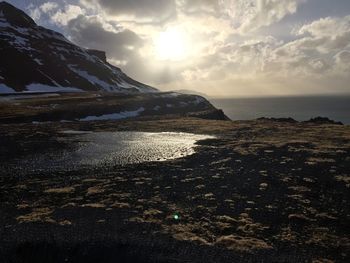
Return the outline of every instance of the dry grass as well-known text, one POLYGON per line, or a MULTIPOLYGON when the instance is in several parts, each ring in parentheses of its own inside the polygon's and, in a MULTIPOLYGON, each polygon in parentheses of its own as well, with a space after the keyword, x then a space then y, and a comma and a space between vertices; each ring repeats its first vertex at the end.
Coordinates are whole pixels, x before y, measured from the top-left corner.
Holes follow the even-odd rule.
POLYGON ((268 249, 272 249, 272 246, 267 243, 263 240, 262 240, 255 238, 246 237, 234 235, 230 235, 226 236, 222 236, 217 239, 215 243, 216 245, 223 246, 229 249, 242 252, 251 252, 251 253, 257 250, 268 249))
MULTIPOLYGON (((296 247, 307 250, 311 247, 328 249, 332 248, 347 252, 349 241, 339 229, 338 223, 343 223, 348 203, 344 203, 344 211, 334 205, 338 195, 345 193, 344 185, 350 186, 346 163, 350 160, 343 156, 350 150, 350 126, 319 126, 315 125, 260 122, 255 121, 235 122, 213 121, 186 118, 182 119, 88 123, 85 127, 78 123, 57 123, 36 126, 38 132, 52 136, 62 130, 83 128, 98 131, 132 130, 157 132, 162 131, 178 131, 217 135, 218 139, 213 142, 200 142, 203 146, 199 147, 198 155, 184 160, 176 160, 159 164, 146 164, 136 168, 118 168, 105 174, 85 174, 69 185, 75 186, 79 182, 81 186, 70 189, 66 187, 46 189, 59 183, 40 180, 31 180, 26 187, 10 188, 23 196, 31 190, 43 197, 34 205, 31 195, 17 203, 18 213, 27 213, 16 218, 20 222, 51 221, 51 209, 34 209, 29 213, 30 207, 50 207, 52 200, 57 207, 69 210, 84 207, 94 216, 94 223, 107 218, 102 218, 108 209, 108 214, 125 215, 127 221, 150 225, 151 231, 171 236, 180 241, 187 241, 213 247, 218 246, 238 252, 254 253, 256 251, 269 250, 281 243, 287 247, 296 247), (75 193, 59 199, 54 196, 42 195, 43 184, 46 194, 75 193), (328 182, 339 187, 336 194, 328 188, 328 182), (329 223, 333 228, 326 229, 318 228, 329 223), (173 220, 174 213, 180 214, 180 220, 173 220), (313 165, 304 165, 305 161, 313 165), (329 170, 338 170, 334 174, 329 170), (136 187, 134 183, 143 183, 136 187)), ((0 125, 0 134, 9 131, 13 134, 29 136, 28 131, 33 125, 0 125)), ((67 220, 78 225, 77 218, 60 217, 55 214, 58 224, 70 226, 62 222, 67 220)), ((311 255, 315 262, 325 262, 321 254, 311 255)), ((67 185, 66 176, 62 181, 63 186, 67 185)))
POLYGON ((19 216, 16 218, 19 223, 39 222, 43 222, 54 223, 56 222, 54 220, 50 218, 50 216, 53 212, 53 210, 49 208, 34 208, 31 213, 25 215, 19 216))
POLYGON ((72 193, 76 190, 75 189, 74 187, 64 187, 62 188, 54 188, 48 189, 44 191, 45 193, 56 194, 65 194, 72 193))
POLYGON ((129 208, 131 207, 129 203, 118 202, 114 202, 111 206, 113 208, 117 208, 122 209, 129 208))
POLYGON ((83 204, 82 207, 97 208, 104 208, 106 207, 105 204, 99 203, 90 203, 86 204, 83 204))
POLYGON ((93 187, 89 187, 87 190, 87 195, 93 195, 97 194, 102 193, 106 190, 100 186, 95 186, 93 187))

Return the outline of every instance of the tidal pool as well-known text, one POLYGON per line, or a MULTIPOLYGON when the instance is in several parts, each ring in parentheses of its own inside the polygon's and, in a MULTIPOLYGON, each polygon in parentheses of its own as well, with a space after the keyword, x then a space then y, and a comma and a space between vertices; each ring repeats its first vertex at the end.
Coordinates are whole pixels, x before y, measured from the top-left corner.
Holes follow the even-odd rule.
POLYGON ((73 170, 86 167, 110 167, 116 165, 125 165, 145 162, 162 161, 184 157, 195 153, 194 149, 198 140, 211 139, 216 137, 205 135, 200 135, 187 133, 165 132, 158 133, 142 132, 94 132, 72 131, 63 131, 61 139, 67 142, 72 146, 70 150, 65 150, 57 152, 53 152, 43 153, 20 160, 21 169, 29 170, 33 172, 39 170, 46 171, 69 170, 73 170))

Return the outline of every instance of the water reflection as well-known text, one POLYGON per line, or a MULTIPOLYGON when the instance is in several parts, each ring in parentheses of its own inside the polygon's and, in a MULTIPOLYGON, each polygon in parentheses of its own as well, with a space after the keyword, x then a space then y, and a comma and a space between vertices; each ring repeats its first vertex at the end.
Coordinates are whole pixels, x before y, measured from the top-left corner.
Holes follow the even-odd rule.
POLYGON ((138 132, 95 132, 65 131, 61 138, 68 142, 72 146, 70 150, 66 150, 58 152, 49 152, 28 157, 19 161, 22 170, 31 171, 31 172, 40 170, 47 171, 73 170, 85 167, 92 167, 96 166, 103 167, 109 167, 115 165, 123 165, 146 162, 158 161, 162 161, 179 158, 193 154, 196 142, 200 140, 215 138, 207 135, 199 135, 187 133, 182 133, 166 132, 160 133, 138 132))
POLYGON ((195 143, 199 140, 207 139, 212 137, 205 135, 198 135, 186 133, 157 133, 135 132, 98 132, 96 133, 89 133, 80 135, 76 138, 80 140, 79 145, 69 158, 72 163, 84 165, 121 165, 144 162, 170 160, 193 154, 195 143))

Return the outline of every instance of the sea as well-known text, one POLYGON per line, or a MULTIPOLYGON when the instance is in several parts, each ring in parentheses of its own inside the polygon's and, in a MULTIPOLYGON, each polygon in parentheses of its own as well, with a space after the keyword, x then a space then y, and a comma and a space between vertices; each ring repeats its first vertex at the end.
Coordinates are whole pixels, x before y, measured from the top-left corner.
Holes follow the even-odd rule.
POLYGON ((332 96, 284 97, 243 98, 209 99, 212 104, 216 107, 223 110, 228 117, 233 120, 250 120, 262 117, 272 117, 277 118, 290 117, 298 121, 304 121, 316 117, 327 117, 336 121, 340 121, 345 124, 350 125, 350 95, 344 96, 332 96))

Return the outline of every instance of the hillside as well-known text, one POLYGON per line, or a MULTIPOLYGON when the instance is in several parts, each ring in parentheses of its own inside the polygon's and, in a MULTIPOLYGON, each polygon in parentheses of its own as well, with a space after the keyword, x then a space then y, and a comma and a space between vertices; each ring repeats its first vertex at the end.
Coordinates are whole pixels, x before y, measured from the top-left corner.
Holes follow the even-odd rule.
POLYGON ((103 91, 123 93, 141 93, 157 92, 156 89, 136 81, 127 76, 121 69, 112 65, 107 62, 105 52, 101 51, 85 49, 77 46, 68 40, 61 34, 37 25, 27 14, 11 5, 6 2, 0 2, 0 93, 8 93, 28 91, 33 92, 78 91, 103 91))

